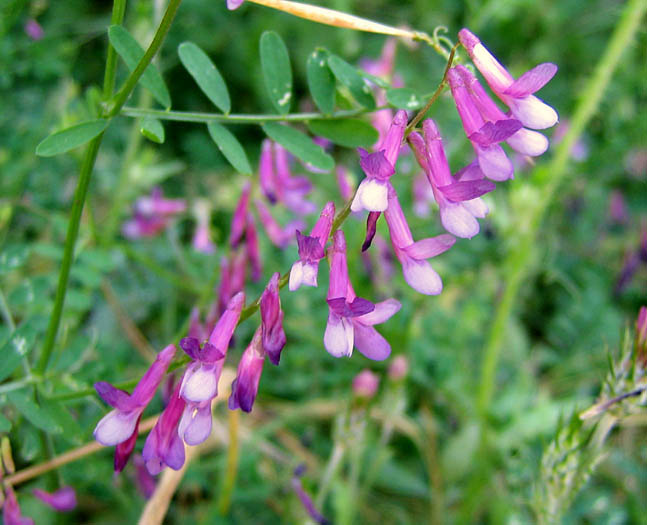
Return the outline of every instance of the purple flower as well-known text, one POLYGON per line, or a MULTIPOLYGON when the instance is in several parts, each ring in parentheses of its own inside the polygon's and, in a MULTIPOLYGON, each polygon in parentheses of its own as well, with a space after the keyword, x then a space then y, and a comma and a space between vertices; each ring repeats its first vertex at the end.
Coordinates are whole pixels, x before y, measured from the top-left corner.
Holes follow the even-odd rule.
POLYGON ((433 120, 428 119, 423 123, 424 139, 416 132, 412 133, 409 138, 415 154, 426 175, 440 209, 441 222, 447 231, 459 237, 470 238, 479 233, 479 225, 476 218, 483 218, 488 212, 488 208, 479 197, 494 189, 496 184, 484 179, 480 169, 475 163, 460 171, 458 181, 452 177, 445 154, 440 134, 433 120))
POLYGON ((135 484, 143 496, 148 499, 152 496, 156 488, 156 480, 147 470, 144 460, 140 454, 136 454, 133 459, 133 463, 135 468, 135 484))
POLYGON ((402 379, 407 375, 409 368, 409 364, 407 358, 401 354, 396 356, 392 359, 388 369, 388 378, 394 381, 398 381, 402 379))
POLYGON ((498 143, 508 138, 521 129, 522 125, 518 120, 508 119, 498 121, 494 123, 485 121, 471 97, 462 77, 456 68, 450 68, 447 76, 453 97, 466 134, 476 153, 479 166, 485 176, 493 180, 502 181, 513 177, 513 166, 504 151, 498 143))
POLYGON ((303 488, 300 477, 302 476, 305 470, 305 465, 301 465, 295 469, 291 484, 293 489, 307 513, 318 525, 329 525, 330 521, 325 518, 322 514, 318 512, 313 502, 311 497, 307 494, 303 488))
POLYGON ((16 496, 11 486, 7 485, 4 489, 5 493, 4 503, 2 508, 4 525, 34 525, 34 520, 30 518, 22 516, 20 507, 19 507, 16 496))
POLYGON ((44 31, 38 22, 35 19, 31 18, 27 20, 24 26, 25 33, 32 39, 37 41, 44 37, 44 31))
POLYGON ((142 377, 130 395, 106 382, 99 382, 94 385, 97 392, 102 399, 114 409, 101 419, 94 430, 94 436, 97 441, 106 446, 118 445, 115 456, 115 472, 121 471, 132 451, 136 442, 138 425, 143 411, 153 397, 177 349, 174 345, 169 345, 157 355, 155 360, 146 373, 142 377))
POLYGON ((279 292, 279 281, 280 275, 277 271, 271 278, 261 296, 260 303, 260 311, 262 322, 262 346, 270 361, 275 365, 279 365, 280 355, 282 350, 286 343, 286 336, 283 327, 283 323, 284 313, 281 308, 281 304, 279 292))
POLYGON ((182 213, 186 210, 186 202, 182 199, 167 199, 163 197, 162 189, 156 187, 152 191, 150 196, 144 196, 137 199, 133 207, 134 214, 133 218, 125 223, 122 227, 122 232, 124 236, 130 239, 135 239, 145 237, 151 237, 157 234, 166 228, 173 216, 182 213))
POLYGON ((230 10, 234 10, 241 6, 244 1, 245 0, 227 0, 227 8, 230 10))
POLYGON ((352 185, 350 174, 348 173, 348 169, 343 166, 338 165, 336 169, 336 178, 342 199, 347 202, 353 195, 353 183, 352 185))
POLYGON ((323 209, 309 236, 303 235, 297 230, 296 234, 298 247, 299 260, 294 263, 291 268, 289 282, 289 291, 296 291, 302 284, 317 287, 317 282, 318 266, 319 262, 325 255, 324 249, 329 238, 335 213, 335 204, 331 201, 326 204, 323 209))
POLYGON ((512 76, 482 44, 478 38, 467 29, 462 29, 459 33, 459 39, 467 51, 477 68, 485 78, 489 86, 495 93, 510 109, 515 118, 521 121, 524 126, 534 129, 543 129, 553 126, 558 120, 558 115, 554 109, 532 94, 540 89, 554 76, 558 69, 556 65, 551 63, 543 63, 528 71, 516 80, 512 76))
POLYGON ((188 445, 196 445, 206 440, 210 433, 212 424, 211 411, 211 400, 216 397, 219 378, 221 374, 229 344, 239 319, 245 300, 245 292, 238 292, 229 302, 225 311, 214 328, 207 342, 201 347, 199 341, 193 338, 186 337, 180 341, 180 347, 194 360, 187 368, 180 386, 179 394, 187 403, 181 418, 178 430, 179 434, 188 445))
POLYGON ((230 246, 235 249, 241 241, 246 230, 246 222, 248 215, 248 211, 251 188, 249 181, 243 187, 241 195, 233 215, 230 232, 230 246))
POLYGON ((276 180, 278 199, 289 209, 299 215, 307 215, 316 212, 316 205, 303 197, 312 190, 312 185, 306 177, 300 176, 295 177, 291 175, 290 164, 290 156, 286 149, 277 143, 274 143, 274 151, 276 171, 276 180))
POLYGON ((357 297, 349 280, 346 255, 346 243, 344 235, 340 229, 334 233, 331 259, 330 282, 328 293, 329 316, 324 337, 324 345, 329 353, 336 357, 351 356, 354 345, 364 355, 370 359, 377 360, 387 359, 391 349, 389 344, 372 326, 384 322, 401 309, 401 305, 396 299, 388 299, 379 303, 375 304, 365 299, 357 297))
POLYGON ((402 265, 403 273, 406 282, 417 291, 427 295, 439 295, 442 290, 442 281, 440 277, 433 269, 426 259, 439 255, 449 249, 455 243, 455 238, 446 234, 414 242, 411 232, 394 189, 389 187, 389 206, 384 214, 390 232, 391 242, 396 256, 402 265))
POLYGON ((370 154, 359 147, 360 164, 367 177, 360 183, 350 209, 355 212, 363 209, 374 212, 384 212, 388 205, 388 180, 395 172, 395 165, 401 146, 407 122, 407 113, 403 110, 399 110, 393 120, 391 126, 378 150, 370 154))
POLYGON ((267 236, 274 245, 282 249, 286 247, 294 238, 295 231, 304 226, 301 220, 291 221, 286 227, 282 227, 272 215, 270 211, 264 203, 260 200, 255 201, 257 211, 262 225, 264 226, 267 236))
POLYGON ((260 326, 256 331, 250 343, 244 352, 238 366, 237 376, 232 384, 230 397, 228 403, 229 409, 234 410, 238 408, 246 412, 251 412, 256 397, 265 356, 261 334, 262 330, 260 326))
MULTIPOLYGON (((468 69, 461 65, 457 65, 455 68, 461 76, 469 94, 481 115, 487 122, 491 122, 494 126, 500 121, 510 120, 510 117, 503 113, 487 93, 478 80, 468 69)), ((548 139, 540 133, 523 127, 505 139, 509 146, 516 151, 524 155, 531 156, 538 156, 544 153, 547 149, 549 145, 548 139)))
POLYGON ((352 389, 355 396, 368 399, 373 398, 378 389, 380 380, 379 377, 368 369, 364 369, 352 379, 352 389))
POLYGON ((195 202, 193 209, 196 220, 196 227, 193 238, 192 243, 193 248, 197 251, 206 254, 213 254, 215 251, 215 246, 211 240, 210 225, 210 216, 211 210, 208 201, 202 199, 195 202))
POLYGON ((257 281, 260 279, 262 272, 262 266, 257 231, 254 219, 251 213, 248 213, 246 232, 245 236, 246 244, 246 254, 249 260, 251 271, 251 275, 252 281, 257 281))
POLYGON ((35 489, 32 491, 33 495, 49 506, 53 509, 60 512, 65 512, 73 510, 77 504, 76 495, 74 489, 69 486, 65 486, 54 492, 50 493, 40 489, 35 489))
POLYGON ((259 178, 261 190, 270 203, 274 204, 277 200, 276 180, 274 170, 272 148, 272 142, 268 139, 263 139, 259 161, 259 178))
POLYGON ((413 210, 415 215, 422 218, 426 218, 430 216, 430 207, 435 201, 433 190, 425 173, 421 171, 414 179, 412 184, 413 210))
POLYGON ((181 383, 176 386, 166 407, 160 416, 154 427, 147 437, 142 454, 148 472, 152 475, 157 475, 166 465, 175 470, 179 470, 185 462, 185 453, 184 444, 178 432, 179 422, 185 408, 186 402, 180 395, 181 383))

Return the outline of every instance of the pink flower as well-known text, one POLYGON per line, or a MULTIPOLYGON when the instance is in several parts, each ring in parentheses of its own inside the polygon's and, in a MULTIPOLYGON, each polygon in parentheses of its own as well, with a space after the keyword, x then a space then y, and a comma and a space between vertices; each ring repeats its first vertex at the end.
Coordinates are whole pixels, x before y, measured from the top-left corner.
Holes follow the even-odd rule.
POLYGON ((519 79, 515 80, 510 74, 482 44, 478 38, 467 29, 462 29, 459 33, 459 38, 477 68, 485 78, 489 86, 495 93, 510 109, 515 118, 521 121, 524 126, 534 129, 543 129, 553 126, 558 120, 558 115, 554 109, 532 94, 543 87, 555 74, 558 68, 555 64, 549 63, 541 64, 523 74, 519 79))
POLYGON ((274 365, 278 365, 281 352, 286 343, 286 336, 283 327, 283 323, 284 313, 281 308, 281 304, 279 292, 279 281, 280 275, 277 271, 271 278, 261 296, 260 303, 260 311, 262 322, 262 348, 274 365))
POLYGON ((211 210, 208 201, 202 199, 195 202, 193 209, 196 220, 196 227, 193 238, 192 243, 193 248, 197 251, 206 254, 213 254, 215 251, 215 246, 211 238, 210 228, 211 210))
POLYGON ((77 504, 76 495, 74 489, 69 486, 61 488, 54 492, 50 493, 40 489, 35 489, 32 491, 33 495, 56 511, 65 512, 73 510, 77 504))
POLYGON ((262 342, 261 326, 256 331, 251 341, 240 360, 236 378, 232 384, 230 397, 228 403, 229 409, 234 410, 238 408, 246 412, 251 412, 257 393, 263 366, 265 355, 262 342))
POLYGON ((369 399, 375 396, 379 386, 379 377, 368 369, 364 369, 357 375, 353 378, 352 385, 353 393, 358 397, 369 399))
POLYGON ((34 520, 30 518, 22 516, 20 508, 15 494, 12 487, 9 485, 4 488, 5 494, 4 502, 2 510, 3 514, 3 520, 5 525, 34 525, 34 520))

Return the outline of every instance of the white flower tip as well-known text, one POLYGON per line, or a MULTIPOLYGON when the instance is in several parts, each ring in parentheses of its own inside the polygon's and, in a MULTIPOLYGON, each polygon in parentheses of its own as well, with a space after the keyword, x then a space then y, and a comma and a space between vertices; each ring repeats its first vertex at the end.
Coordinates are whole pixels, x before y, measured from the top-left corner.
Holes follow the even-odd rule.
POLYGON ((446 230, 456 236, 462 238, 471 238, 478 234, 480 229, 479 224, 475 217, 460 203, 443 206, 440 210, 441 223, 446 230))
POLYGON ((426 260, 419 261, 408 258, 403 263, 403 274, 406 282, 414 289, 420 293, 427 295, 439 295, 442 291, 442 281, 440 277, 426 260))
POLYGON ((106 446, 114 446, 127 440, 134 433, 139 414, 134 412, 133 413, 125 414, 116 410, 112 410, 99 421, 93 433, 96 440, 100 443, 106 446))
POLYGON ((354 328, 351 320, 339 317, 330 313, 324 336, 324 345, 327 351, 333 356, 338 357, 351 356, 354 342, 354 328))

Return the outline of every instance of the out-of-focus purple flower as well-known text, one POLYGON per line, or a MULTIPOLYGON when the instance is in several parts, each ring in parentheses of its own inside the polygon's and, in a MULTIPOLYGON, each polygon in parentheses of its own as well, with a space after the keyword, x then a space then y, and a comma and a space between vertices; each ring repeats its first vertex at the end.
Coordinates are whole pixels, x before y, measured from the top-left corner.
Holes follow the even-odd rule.
POLYGON ((326 204, 323 209, 309 236, 303 235, 298 231, 296 232, 299 256, 299 260, 293 264, 290 272, 289 285, 289 291, 295 291, 302 285, 317 286, 317 280, 318 266, 319 262, 325 255, 324 249, 329 238, 335 213, 335 204, 331 201, 326 204))
POLYGON ((257 393, 265 357, 265 353, 263 349, 262 334, 262 330, 260 326, 256 331, 250 343, 244 352, 238 365, 237 376, 232 384, 230 397, 228 403, 229 409, 234 410, 239 408, 247 413, 251 412, 257 393))
POLYGON ((184 444, 178 432, 178 426, 187 402, 180 395, 180 388, 183 381, 176 386, 168 404, 160 416, 154 427, 147 437, 142 454, 148 472, 152 475, 157 475, 166 465, 175 470, 179 470, 185 462, 184 444))
POLYGON ((277 184, 274 169, 274 162, 272 150, 272 142, 268 139, 264 139, 261 146, 261 152, 259 160, 259 178, 261 190, 270 203, 274 204, 277 200, 277 184))
POLYGON ((478 38, 467 29, 462 29, 459 33, 459 39, 467 51, 474 63, 496 95, 509 107, 514 117, 521 121, 523 125, 532 129, 543 129, 553 126, 558 120, 558 115, 554 109, 532 94, 543 87, 557 72, 557 65, 550 63, 543 63, 528 71, 516 80, 512 76, 482 44, 478 38))
POLYGON ((299 215, 307 215, 316 212, 316 205, 310 201, 305 199, 305 195, 309 193, 312 188, 312 184, 306 177, 300 176, 293 176, 290 167, 290 154, 278 143, 273 143, 276 173, 276 188, 278 199, 290 210, 299 215))
POLYGON ((286 247, 289 243, 293 241, 296 231, 303 227, 304 223, 300 220, 291 221, 288 225, 282 227, 273 216, 265 204, 260 200, 255 201, 257 211, 261 222, 270 241, 276 246, 282 249, 286 247))
POLYGON ((149 499, 155 491, 156 487, 156 480, 148 471, 143 457, 139 454, 135 454, 133 458, 133 463, 135 467, 135 484, 138 489, 145 499, 149 499))
POLYGON ((283 323, 284 313, 281 308, 281 304, 279 292, 279 281, 280 275, 277 271, 271 278, 261 296, 260 303, 260 311, 262 322, 262 346, 270 361, 275 365, 279 365, 280 355, 282 350, 286 343, 286 336, 283 327, 283 323))
POLYGON ((193 210, 196 221, 196 227, 192 241, 192 246, 197 251, 206 254, 213 254, 215 251, 215 246, 211 238, 210 228, 211 208, 209 202, 203 199, 199 199, 194 205, 193 210))
POLYGON ((336 169, 336 178, 342 199, 347 202, 353 195, 354 190, 350 175, 347 168, 343 166, 338 165, 336 169))
POLYGON ((629 218, 623 194, 617 190, 612 190, 609 201, 609 214, 612 221, 619 224, 623 224, 627 222, 629 218))
POLYGON ((196 445, 207 439, 211 431, 212 424, 211 409, 211 401, 216 397, 219 378, 221 374, 229 344, 240 316, 245 300, 245 292, 238 292, 229 302, 227 309, 219 319, 208 340, 201 348, 199 340, 187 337, 181 340, 180 345, 193 361, 187 368, 180 387, 179 394, 186 403, 179 425, 178 433, 188 445, 196 445))
POLYGON ((117 446, 115 457, 115 470, 118 472, 122 470, 132 452, 137 436, 138 425, 143 411, 153 397, 177 349, 174 345, 169 345, 157 355, 156 359, 140 380, 130 395, 106 382, 99 382, 94 385, 97 392, 102 399, 114 409, 101 419, 94 430, 94 438, 105 446, 117 446))
POLYGON ((250 263, 252 281, 257 281, 260 279, 262 272, 262 266, 257 231, 254 219, 251 213, 248 214, 246 233, 246 253, 250 263))
POLYGON ((392 359, 388 369, 388 378, 394 381, 398 381, 402 379, 407 375, 409 368, 409 363, 407 359, 404 355, 401 354, 396 356, 392 359))
POLYGON ((206 326, 201 323, 200 316, 200 312, 198 306, 192 308, 190 315, 188 331, 188 337, 192 337, 202 341, 208 337, 209 331, 207 331, 206 326))
POLYGON ((27 35, 32 39, 37 41, 43 38, 45 33, 39 23, 35 19, 31 18, 26 21, 24 26, 24 30, 27 35))
POLYGON ((182 213, 186 210, 186 202, 182 199, 168 199, 164 197, 161 188, 155 187, 149 196, 143 196, 137 199, 133 206, 133 218, 125 222, 122 228, 122 232, 125 237, 131 239, 135 239, 154 236, 165 229, 168 225, 173 216, 182 213))
POLYGON ((447 76, 453 97, 466 134, 476 153, 479 167, 485 176, 493 180, 502 181, 513 177, 513 166, 499 143, 507 139, 519 131, 522 127, 521 121, 511 119, 499 120, 494 123, 485 121, 471 97, 462 77, 456 68, 451 68, 448 72, 447 76))
POLYGON ((227 0, 227 8, 230 10, 234 10, 241 6, 244 1, 245 0, 227 0))
POLYGON ((378 389, 380 380, 379 377, 368 369, 364 369, 352 379, 352 389, 355 396, 368 399, 373 398, 378 389))
POLYGON ((4 489, 4 493, 5 497, 2 509, 3 515, 3 521, 5 525, 34 525, 34 520, 30 518, 22 516, 20 508, 15 494, 11 486, 7 485, 4 489))
MULTIPOLYGON (((468 69, 461 65, 456 65, 455 69, 461 77, 468 92, 481 115, 487 123, 489 122, 496 126, 502 126, 498 122, 512 119, 503 113, 487 93, 478 80, 468 69)), ((524 155, 531 156, 538 156, 544 153, 547 149, 549 145, 548 139, 540 133, 523 127, 505 139, 509 146, 516 151, 524 155)))
POLYGON ((418 161, 426 174, 440 209, 441 222, 447 231, 459 237, 470 238, 478 234, 479 230, 478 218, 483 218, 488 212, 488 208, 480 197, 495 188, 495 183, 485 180, 479 167, 473 164, 465 168, 458 173, 458 182, 452 177, 445 154, 440 134, 433 120, 428 119, 423 123, 424 139, 416 132, 410 135, 409 140, 418 161))
POLYGON ((422 218, 426 218, 430 216, 431 206, 435 201, 432 187, 425 173, 422 172, 415 176, 412 184, 413 204, 413 210, 415 215, 422 218))
POLYGON ((50 493, 40 489, 35 489, 32 491, 33 495, 56 511, 63 512, 67 512, 72 510, 76 507, 77 503, 75 491, 71 486, 65 486, 54 492, 50 493))
POLYGON ((305 465, 300 465, 295 469, 291 484, 293 489, 307 513, 318 525, 330 525, 330 521, 325 518, 322 514, 317 511, 311 498, 304 490, 300 478, 305 471, 305 465))
POLYGON ((395 166, 402 143, 407 122, 407 113, 403 110, 399 110, 392 121, 391 126, 383 141, 376 152, 370 154, 363 149, 359 149, 361 166, 367 177, 360 183, 350 209, 355 212, 362 210, 377 212, 383 212, 388 207, 388 180, 395 172, 395 166))
POLYGON ((244 186, 239 200, 233 215, 230 233, 230 246, 235 249, 241 241, 246 230, 246 223, 248 215, 249 202, 251 190, 251 186, 248 181, 244 186))
POLYGON ((389 187, 389 206, 384 215, 389 228, 392 245, 397 258, 401 262, 405 281, 418 292, 428 295, 439 295, 442 290, 442 281, 440 277, 431 266, 427 260, 448 250, 455 243, 455 238, 450 235, 446 234, 414 242, 411 232, 394 189, 389 187))
POLYGON ((376 331, 373 325, 385 322, 401 308, 401 304, 395 299, 388 299, 376 304, 356 296, 348 276, 345 236, 341 230, 337 230, 334 235, 330 265, 330 282, 327 301, 329 308, 329 314, 324 339, 324 345, 329 353, 336 357, 351 356, 354 345, 364 355, 370 359, 377 360, 382 360, 387 358, 391 350, 389 343, 376 331))
MULTIPOLYGON (((572 159, 577 162, 581 162, 587 159, 589 155, 589 147, 586 140, 581 135, 571 147, 570 154, 572 159)), ((558 125, 552 137, 553 142, 557 145, 563 140, 571 125, 570 121, 566 120, 562 120, 558 125)))

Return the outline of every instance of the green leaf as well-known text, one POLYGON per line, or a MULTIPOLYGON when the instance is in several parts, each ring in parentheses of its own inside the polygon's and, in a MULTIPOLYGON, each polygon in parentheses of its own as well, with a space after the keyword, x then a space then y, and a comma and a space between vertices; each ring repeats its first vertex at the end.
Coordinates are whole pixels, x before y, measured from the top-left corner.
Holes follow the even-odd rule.
POLYGON ((63 437, 72 444, 77 445, 82 443, 84 439, 84 432, 76 419, 72 416, 67 408, 60 403, 41 398, 40 407, 41 411, 45 411, 54 423, 64 430, 63 437))
POLYGON ((151 117, 147 117, 142 120, 140 126, 140 131, 142 135, 150 140, 159 144, 163 143, 165 139, 165 135, 164 128, 160 120, 151 117))
POLYGON ((379 136, 377 131, 367 122, 357 119, 335 119, 333 120, 313 120, 308 123, 310 131, 315 135, 326 138, 339 145, 351 148, 362 147, 369 147, 377 141, 379 136))
POLYGON ((16 391, 7 393, 8 400, 15 406, 16 410, 20 413, 31 423, 38 428, 52 434, 62 434, 66 428, 62 424, 52 417, 49 411, 39 406, 33 401, 32 397, 24 392, 16 391))
MULTIPOLYGON (((132 72, 146 52, 144 50, 130 33, 124 28, 118 25, 111 25, 108 31, 109 39, 111 44, 132 72)), ((159 71, 155 65, 150 63, 144 72, 139 81, 146 89, 150 91, 155 99, 165 108, 170 108, 171 104, 171 100, 169 92, 159 71)))
POLYGON ((12 426, 11 422, 7 419, 4 415, 0 414, 0 432, 9 432, 12 426))
POLYGON ((336 55, 330 55, 328 59, 328 63, 334 75, 342 84, 346 86, 355 100, 361 105, 369 109, 374 109, 376 105, 370 88, 366 83, 362 75, 356 68, 336 55))
POLYGON ((292 76, 289 55, 286 47, 282 39, 276 32, 270 31, 266 31, 261 35, 260 42, 260 51, 261 63, 265 85, 273 105, 280 114, 287 114, 290 109, 290 105, 292 97, 292 76))
POLYGON ((94 138, 106 129, 108 121, 100 119, 84 122, 59 131, 47 137, 39 143, 36 149, 36 154, 43 157, 55 156, 73 149, 86 143, 94 138))
POLYGON ((200 88, 216 107, 225 113, 229 113, 231 106, 230 97, 225 83, 220 73, 215 65, 204 51, 195 44, 191 42, 183 42, 178 48, 178 52, 181 62, 194 79, 200 88))
POLYGON ((237 139, 227 128, 216 122, 210 122, 207 127, 210 135, 222 153, 234 168, 234 169, 240 173, 248 175, 253 173, 244 149, 237 139))
POLYGON ((0 360, 0 382, 10 376, 19 365, 22 359, 26 356, 33 346, 37 335, 37 330, 34 323, 27 321, 17 328, 3 345, 0 349, 0 355, 3 357, 0 360))
POLYGON ((5 274, 23 265, 28 256, 29 250, 27 245, 16 244, 18 245, 9 245, 4 248, 0 254, 0 275, 5 274))
POLYGON ((314 101, 317 106, 324 114, 331 114, 334 108, 335 96, 335 78, 328 65, 328 51, 322 48, 318 48, 307 58, 306 70, 308 85, 314 101))
POLYGON ((394 88, 386 90, 386 97, 388 102, 392 105, 398 108, 408 110, 413 110, 422 107, 423 102, 415 91, 408 88, 394 88))
POLYGON ((308 163, 317 168, 328 171, 334 169, 334 160, 326 153, 306 135, 291 127, 274 122, 269 122, 262 125, 264 131, 269 137, 283 146, 289 151, 306 163, 308 163))

